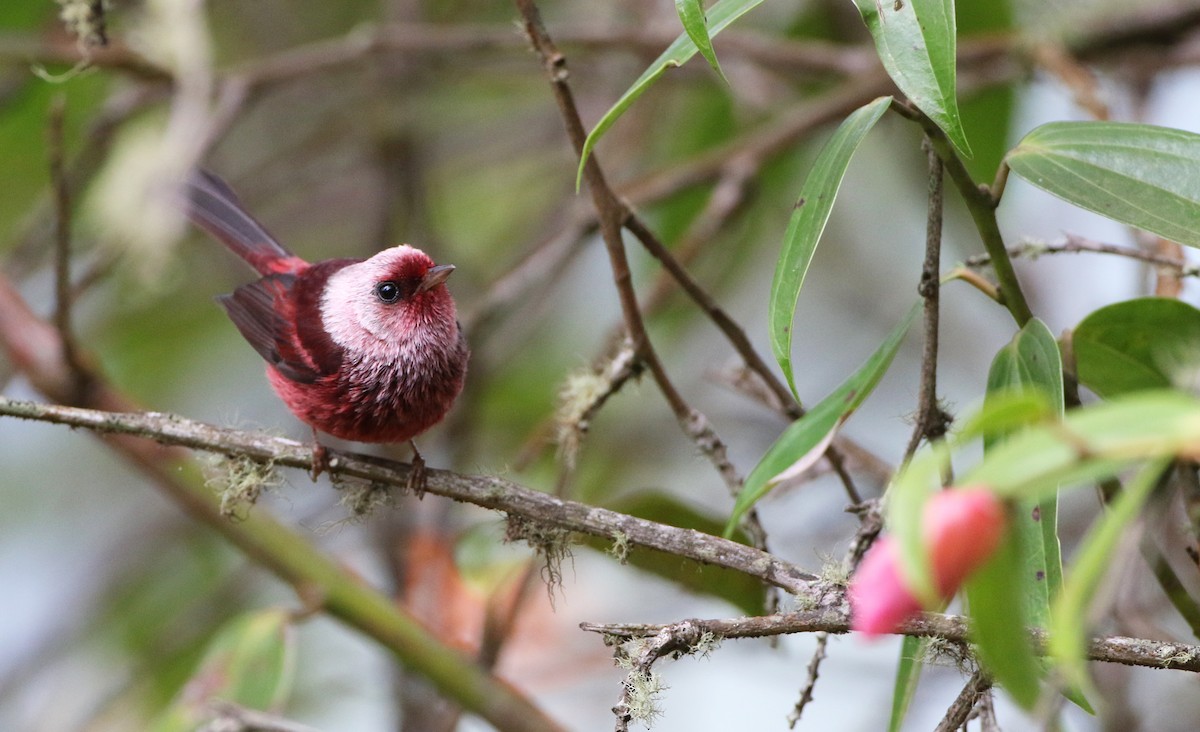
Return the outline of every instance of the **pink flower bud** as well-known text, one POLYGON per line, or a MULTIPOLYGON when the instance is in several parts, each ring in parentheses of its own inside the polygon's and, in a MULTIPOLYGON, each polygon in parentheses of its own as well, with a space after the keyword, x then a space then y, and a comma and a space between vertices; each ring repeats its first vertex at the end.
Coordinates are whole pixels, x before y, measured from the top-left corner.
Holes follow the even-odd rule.
MULTIPOLYGON (((999 545, 1006 526, 1006 517, 1003 503, 985 487, 941 491, 930 499, 924 508, 922 533, 924 546, 929 557, 934 584, 943 599, 949 599, 969 575, 989 558, 999 545)), ((851 609, 852 629, 872 636, 892 632, 923 608, 921 602, 905 582, 900 569, 899 547, 892 537, 884 536, 868 551, 853 578, 848 592, 851 609)))

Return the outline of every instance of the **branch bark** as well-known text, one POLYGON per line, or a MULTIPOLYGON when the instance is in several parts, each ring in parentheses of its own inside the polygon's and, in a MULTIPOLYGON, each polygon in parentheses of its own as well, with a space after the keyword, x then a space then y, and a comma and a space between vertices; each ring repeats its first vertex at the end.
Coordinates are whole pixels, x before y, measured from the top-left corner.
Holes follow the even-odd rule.
MULTIPOLYGON (((613 624, 581 623, 581 629, 621 640, 662 636, 675 631, 688 636, 707 631, 719 639, 756 638, 798 633, 823 632, 838 634, 848 633, 850 629, 849 609, 845 602, 792 613, 753 617, 705 620, 691 619, 665 625, 655 624, 613 624)), ((1121 636, 1103 636, 1090 640, 1087 658, 1095 661, 1153 668, 1200 672, 1200 646, 1121 636)), ((930 613, 925 613, 899 627, 898 634, 919 637, 935 637, 963 645, 969 641, 968 621, 965 617, 930 613)), ((1036 651, 1045 654, 1047 634, 1039 629, 1030 629, 1036 651)))
MULTIPOLYGON (((612 539, 623 534, 629 544, 662 551, 688 559, 745 573, 794 594, 805 594, 817 576, 760 550, 693 530, 672 527, 609 510, 551 496, 494 476, 466 475, 428 468, 426 492, 514 515, 561 529, 612 539)), ((311 445, 271 435, 223 428, 163 413, 117 413, 12 400, 0 396, 0 415, 67 425, 106 434, 133 436, 169 445, 247 458, 265 464, 311 470, 312 454, 311 445)), ((329 472, 340 479, 356 479, 399 490, 406 486, 410 465, 380 458, 329 449, 329 472)), ((207 505, 213 498, 207 494, 202 497, 207 505)))

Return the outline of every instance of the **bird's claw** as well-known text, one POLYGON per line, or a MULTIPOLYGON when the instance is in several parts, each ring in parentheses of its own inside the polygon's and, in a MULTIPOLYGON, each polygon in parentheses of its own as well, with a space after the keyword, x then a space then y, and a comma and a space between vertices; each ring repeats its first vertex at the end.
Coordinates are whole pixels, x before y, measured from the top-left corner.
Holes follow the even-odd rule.
POLYGON ((406 486, 408 490, 419 499, 423 498, 426 487, 426 465, 424 460, 420 453, 416 451, 414 446, 414 453, 406 486))
POLYGON ((310 476, 315 483, 321 474, 329 470, 330 466, 330 461, 327 448, 318 442, 314 441, 312 452, 310 476))

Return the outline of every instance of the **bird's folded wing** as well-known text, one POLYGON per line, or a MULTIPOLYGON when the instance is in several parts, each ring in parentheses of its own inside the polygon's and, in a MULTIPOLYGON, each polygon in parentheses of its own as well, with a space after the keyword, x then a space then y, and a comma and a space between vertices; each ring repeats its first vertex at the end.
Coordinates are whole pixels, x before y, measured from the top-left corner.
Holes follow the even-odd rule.
POLYGON ((322 375, 304 355, 298 343, 295 330, 282 313, 290 309, 290 290, 296 278, 291 275, 272 275, 238 288, 233 293, 217 297, 218 302, 225 308, 229 316, 243 336, 257 352, 283 376, 299 383, 312 383, 322 375))

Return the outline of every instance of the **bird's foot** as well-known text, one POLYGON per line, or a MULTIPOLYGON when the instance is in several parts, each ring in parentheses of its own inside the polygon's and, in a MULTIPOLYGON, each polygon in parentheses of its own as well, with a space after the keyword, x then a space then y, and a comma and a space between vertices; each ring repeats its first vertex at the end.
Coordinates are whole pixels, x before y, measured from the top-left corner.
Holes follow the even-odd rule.
POLYGON ((413 457, 411 463, 411 467, 406 486, 408 490, 419 499, 423 498, 426 486, 426 465, 423 457, 414 444, 410 443, 413 450, 413 457))
POLYGON ((312 452, 310 476, 315 483, 321 474, 330 469, 330 460, 327 448, 319 443, 314 437, 312 452))

